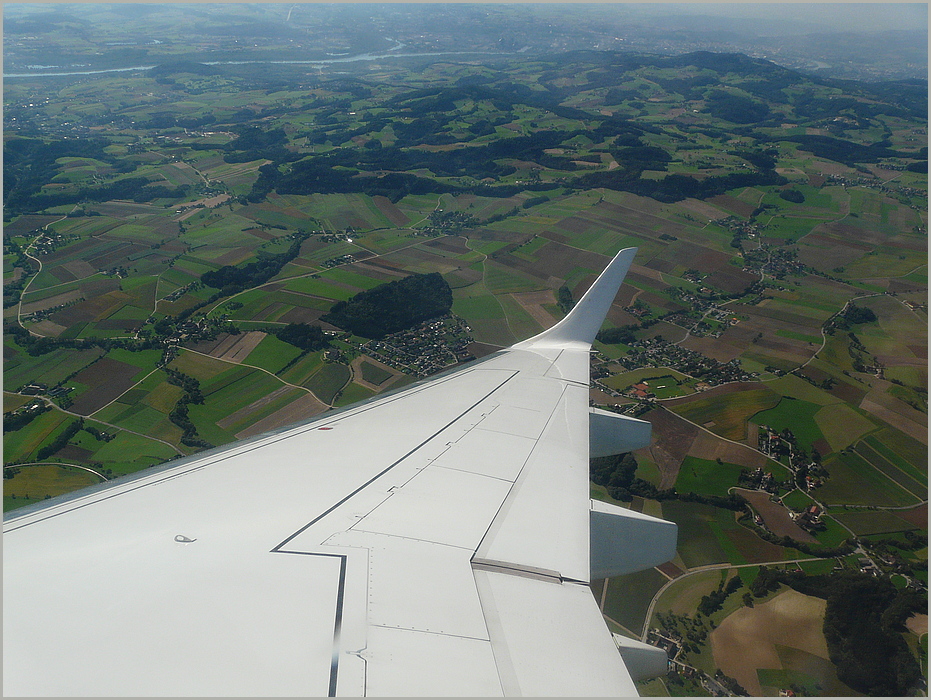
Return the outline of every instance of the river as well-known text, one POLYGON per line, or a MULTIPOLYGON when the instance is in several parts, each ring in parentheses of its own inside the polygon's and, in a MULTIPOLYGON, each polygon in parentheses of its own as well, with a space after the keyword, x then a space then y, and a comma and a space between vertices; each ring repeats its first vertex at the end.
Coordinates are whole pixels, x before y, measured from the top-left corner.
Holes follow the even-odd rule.
MULTIPOLYGON (((421 53, 402 53, 362 54, 340 58, 313 60, 259 60, 237 61, 217 61, 203 62, 204 65, 238 65, 261 64, 314 65, 330 64, 414 57, 434 57, 456 55, 483 55, 504 56, 513 55, 513 52, 453 51, 447 52, 421 53)), ((84 71, 62 72, 4 73, 3 78, 28 78, 85 75, 95 75, 122 72, 150 70, 159 64, 149 65, 84 71)), ((388 50, 395 51, 403 47, 403 44, 388 50)))

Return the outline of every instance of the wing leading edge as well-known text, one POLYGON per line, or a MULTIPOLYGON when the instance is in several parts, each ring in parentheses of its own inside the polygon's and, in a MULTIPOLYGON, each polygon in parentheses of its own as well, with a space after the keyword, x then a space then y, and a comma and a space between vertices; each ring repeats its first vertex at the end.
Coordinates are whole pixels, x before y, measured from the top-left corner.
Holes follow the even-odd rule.
POLYGON ((4 523, 4 691, 6 695, 354 695, 636 695, 633 678, 665 666, 664 652, 630 642, 615 643, 587 586, 591 578, 648 568, 673 556, 676 526, 588 499, 588 453, 640 447, 649 442, 648 423, 588 409, 589 347, 637 251, 628 248, 617 255, 568 316, 547 331, 483 360, 396 393, 107 485, 12 514, 4 523))

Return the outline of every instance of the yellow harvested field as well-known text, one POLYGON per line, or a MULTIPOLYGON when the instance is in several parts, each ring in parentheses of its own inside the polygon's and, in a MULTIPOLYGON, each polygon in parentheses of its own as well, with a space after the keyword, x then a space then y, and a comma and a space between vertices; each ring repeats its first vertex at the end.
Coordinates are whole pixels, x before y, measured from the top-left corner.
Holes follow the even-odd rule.
POLYGON ((790 589, 763 603, 751 608, 741 608, 726 618, 710 636, 715 663, 725 674, 734 678, 753 695, 763 695, 756 669, 783 669, 776 645, 794 648, 826 660, 830 657, 822 630, 826 601, 799 593, 790 589))

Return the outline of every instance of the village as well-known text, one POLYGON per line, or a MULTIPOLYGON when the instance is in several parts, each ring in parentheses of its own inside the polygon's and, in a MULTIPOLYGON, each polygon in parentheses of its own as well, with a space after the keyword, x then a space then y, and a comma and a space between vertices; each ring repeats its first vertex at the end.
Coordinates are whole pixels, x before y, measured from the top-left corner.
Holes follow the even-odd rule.
POLYGON ((374 358, 396 369, 421 377, 425 377, 458 363, 467 361, 474 358, 468 347, 473 341, 470 327, 460 318, 450 314, 436 319, 432 319, 415 328, 389 335, 381 340, 372 340, 360 345, 359 349, 374 358))

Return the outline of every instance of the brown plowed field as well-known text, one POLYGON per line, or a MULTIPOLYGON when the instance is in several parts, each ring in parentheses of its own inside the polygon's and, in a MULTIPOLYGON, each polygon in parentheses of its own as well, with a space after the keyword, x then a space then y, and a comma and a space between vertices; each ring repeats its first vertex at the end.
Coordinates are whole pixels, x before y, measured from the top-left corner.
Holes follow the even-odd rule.
POLYGON ((245 438, 307 419, 325 411, 328 407, 309 394, 305 394, 281 409, 234 435, 238 439, 245 438))
POLYGON ((826 696, 848 696, 854 694, 839 682, 830 662, 826 643, 822 630, 826 601, 799 593, 793 590, 787 590, 768 601, 751 608, 741 608, 726 618, 709 636, 716 665, 727 675, 736 679, 752 696, 763 695, 756 669, 784 669, 783 657, 812 656, 822 660, 824 664, 806 664, 805 671, 815 670, 826 696), (786 650, 799 650, 802 654, 786 654, 786 650))
MULTIPOLYGON (((748 447, 732 443, 704 431, 699 431, 690 449, 690 454, 701 459, 714 460, 720 458, 722 461, 747 467, 750 470, 765 466, 768 460, 766 456, 748 447)), ((749 428, 753 424, 747 424, 749 428)), ((753 442, 756 443, 755 435, 753 442)))
MULTIPOLYGON (((80 298, 83 293, 79 290, 72 291, 63 293, 38 301, 26 303, 22 304, 21 310, 23 314, 27 314, 46 309, 73 301, 80 298)), ((75 319, 75 322, 82 321, 89 321, 94 318, 88 314, 87 318, 79 319, 75 319)))
POLYGON ((501 351, 501 347, 479 342, 472 342, 467 346, 467 350, 478 359, 496 352, 501 351))
POLYGON ((93 266, 83 260, 74 260, 64 264, 61 267, 73 274, 77 278, 82 278, 93 274, 97 271, 93 266))
POLYGON ((614 397, 598 389, 589 389, 589 398, 597 405, 612 405, 624 403, 629 403, 621 397, 614 397))
POLYGON ((464 239, 457 237, 446 236, 432 240, 424 244, 424 246, 458 254, 467 254, 473 251, 466 246, 464 239))
POLYGON ((245 247, 237 247, 213 259, 213 262, 219 265, 236 265, 252 256, 252 249, 245 247))
POLYGON ((387 198, 382 196, 373 196, 373 202, 380 212, 388 218, 390 222, 396 226, 406 226, 409 222, 409 218, 387 198))
POLYGON ((659 489, 670 488, 675 484, 682 461, 689 451, 700 429, 672 412, 660 408, 649 412, 641 417, 651 423, 653 436, 649 450, 652 458, 661 472, 659 489))
POLYGON ((222 360, 238 363, 242 362, 266 336, 266 333, 259 331, 251 331, 240 335, 231 337, 235 339, 233 343, 229 346, 224 348, 223 354, 214 354, 214 356, 222 360))
MULTIPOLYGON (((668 286, 663 279, 661 270, 653 264, 652 260, 649 266, 643 266, 635 264, 631 264, 627 277, 631 280, 643 282, 649 280, 659 282, 664 286, 668 286)), ((671 263, 668 263, 669 270, 675 266, 671 263)))
MULTIPOLYGON (((672 273, 676 268, 675 264, 670 261, 657 258, 653 258, 646 263, 645 267, 656 271, 660 273, 672 273)), ((659 276, 658 279, 663 280, 659 276)))
POLYGON ((572 288, 571 292, 574 299, 578 300, 585 294, 597 278, 596 274, 590 274, 585 276, 572 288))
POLYGON ((126 265, 130 264, 129 256, 145 251, 148 247, 137 244, 123 243, 117 249, 102 255, 91 258, 87 261, 97 269, 105 269, 113 266, 119 263, 126 265))
POLYGON ((105 203, 96 204, 93 208, 105 216, 111 216, 115 218, 119 218, 142 214, 164 214, 164 209, 153 205, 128 202, 117 200, 112 200, 105 203))
POLYGON ((757 276, 743 271, 732 266, 728 265, 727 267, 721 267, 711 273, 707 279, 708 283, 730 293, 735 293, 744 290, 751 284, 757 280, 757 276))
MULTIPOLYGON (((390 281, 405 276, 405 273, 395 269, 379 265, 376 261, 361 263, 353 263, 347 266, 346 269, 372 278, 381 281, 390 281)), ((481 277, 481 273, 477 273, 479 278, 481 277)))
POLYGON ((902 293, 916 291, 920 291, 924 292, 926 289, 926 285, 914 282, 910 282, 903 280, 890 280, 888 286, 889 292, 902 293))
POLYGON ((119 396, 133 385, 133 378, 140 370, 135 366, 105 357, 80 372, 74 377, 74 381, 92 387, 77 397, 70 408, 72 412, 82 415, 89 415, 119 396))
POLYGON ((55 457, 63 459, 78 462, 86 462, 90 460, 93 454, 90 450, 77 446, 69 444, 56 452, 55 457))
MULTIPOLYGON (((754 306, 734 305, 733 308, 737 309, 741 312, 753 316, 794 325, 817 331, 820 329, 822 323, 819 319, 799 314, 794 314, 783 309, 771 309, 767 306, 758 305, 754 306)), ((830 315, 825 312, 825 316, 830 315)))
POLYGON ((296 307, 291 310, 283 314, 278 320, 284 323, 313 323, 321 325, 324 329, 329 330, 335 329, 334 325, 321 322, 318 319, 327 312, 325 310, 300 307, 296 307))
POLYGON ((670 561, 656 567, 661 573, 672 579, 679 577, 685 572, 670 561))
POLYGON ((533 278, 542 278, 553 276, 565 279, 578 267, 588 268, 597 274, 605 268, 610 259, 605 256, 574 248, 551 241, 540 248, 536 254, 536 262, 531 262, 509 255, 499 256, 496 260, 500 263, 521 271, 533 278))
POLYGON ((679 206, 698 215, 711 220, 722 218, 724 212, 710 204, 701 200, 693 199, 689 198, 679 202, 679 206))
POLYGON ((791 518, 787 509, 783 506, 770 500, 769 493, 738 488, 734 491, 744 497, 753 507, 763 520, 765 525, 770 531, 779 536, 788 536, 801 542, 817 543, 817 539, 797 525, 791 518))
POLYGON ((63 217, 60 215, 25 215, 20 217, 14 222, 8 224, 4 223, 3 228, 5 233, 12 236, 17 236, 27 234, 63 217))
POLYGON ((553 317, 543 306, 556 303, 551 289, 545 291, 514 293, 510 295, 527 313, 545 329, 550 327, 556 323, 558 319, 553 317))
POLYGON ((742 344, 722 342, 721 338, 689 336, 682 344, 682 347, 705 355, 720 362, 725 363, 739 356, 747 348, 747 343, 742 344))
POLYGON ((711 203, 721 208, 745 218, 749 217, 755 209, 754 205, 748 204, 730 195, 719 195, 708 199, 711 203))
POLYGON ((219 333, 214 340, 204 340, 185 347, 187 347, 197 352, 214 356, 213 351, 218 348, 221 344, 226 344, 227 348, 233 343, 236 336, 226 333, 219 333))
POLYGON ((251 415, 278 398, 293 389, 285 385, 265 395, 253 402, 237 410, 215 423, 221 428, 226 429, 251 415))
MULTIPOLYGON (((904 408, 901 412, 879 402, 887 403, 884 396, 876 392, 872 392, 860 403, 859 407, 895 427, 924 444, 928 444, 928 436, 927 417, 912 408, 914 415, 923 417, 923 421, 919 422, 904 414, 904 408)), ((901 406, 910 409, 905 403, 901 406)))
MULTIPOLYGON (((610 309, 607 315, 607 319, 616 327, 638 324, 640 320, 622 309, 617 302, 610 309)), ((625 306, 630 304, 624 304, 625 306)))
POLYGON ((838 381, 828 392, 832 395, 842 400, 847 403, 856 404, 866 395, 866 390, 861 389, 854 385, 844 382, 838 381))

